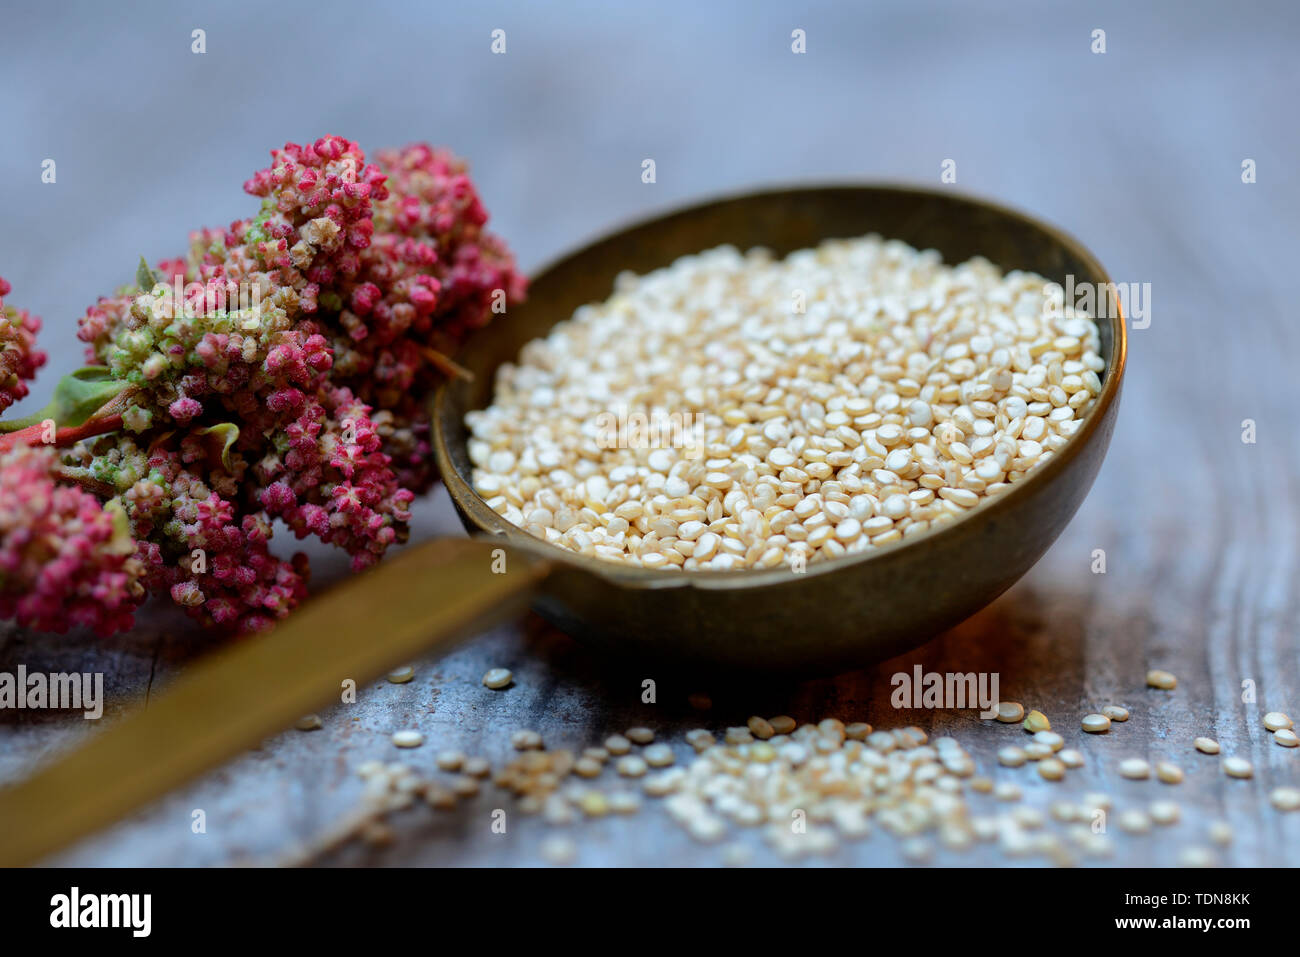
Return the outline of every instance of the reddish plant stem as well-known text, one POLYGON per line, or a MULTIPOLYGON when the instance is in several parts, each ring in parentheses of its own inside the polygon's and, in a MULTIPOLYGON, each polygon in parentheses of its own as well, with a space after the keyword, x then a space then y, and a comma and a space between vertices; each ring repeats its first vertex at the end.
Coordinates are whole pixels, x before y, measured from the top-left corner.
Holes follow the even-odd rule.
POLYGON ((115 431, 122 427, 122 418, 120 413, 90 420, 79 426, 57 429, 52 443, 43 442, 44 425, 39 423, 11 433, 0 435, 0 453, 7 452, 20 442, 35 446, 49 444, 59 447, 65 447, 83 439, 115 431))

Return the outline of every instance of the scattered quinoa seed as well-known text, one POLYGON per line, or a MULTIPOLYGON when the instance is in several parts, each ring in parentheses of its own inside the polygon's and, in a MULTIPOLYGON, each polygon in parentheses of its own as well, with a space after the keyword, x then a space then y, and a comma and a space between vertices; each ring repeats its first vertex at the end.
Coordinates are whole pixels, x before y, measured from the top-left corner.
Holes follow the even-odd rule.
POLYGON ((1208 830, 1208 835, 1212 843, 1221 846, 1227 846, 1231 844, 1234 838, 1234 833, 1230 824, 1225 821, 1219 820, 1211 823, 1208 830))
POLYGON ((1038 772, 1044 779, 1052 781, 1058 781, 1064 778, 1066 771, 1066 766, 1063 762, 1056 758, 1049 758, 1038 763, 1038 772))
POLYGON ((641 777, 647 773, 647 762, 640 757, 632 755, 621 757, 616 763, 615 767, 618 774, 625 777, 641 777))
POLYGON ((1293 811, 1300 810, 1300 788, 1288 786, 1274 788, 1270 793, 1270 801, 1275 808, 1280 811, 1293 811))
POLYGON ((571 864, 578 858, 578 847, 571 837, 563 835, 550 835, 543 840, 540 846, 540 853, 543 859, 554 865, 563 866, 571 864))
POLYGON ((1022 796, 1021 789, 1015 784, 1011 782, 999 782, 995 787, 994 792, 994 796, 999 800, 1010 802, 1019 801, 1022 796))
POLYGON ((1263 719, 1264 726, 1269 730, 1274 732, 1284 729, 1290 729, 1294 728, 1294 723, 1290 717, 1284 713, 1275 711, 1266 714, 1263 719))
POLYGON ((472 797, 478 794, 480 789, 479 781, 475 778, 467 775, 459 775, 452 782, 451 787, 453 792, 458 796, 467 798, 472 797))
POLYGON ((1193 868, 1209 868, 1214 866, 1216 862, 1213 853, 1207 848, 1199 846, 1187 846, 1180 851, 1178 859, 1179 866, 1193 868))
POLYGON ((997 713, 996 720, 1003 723, 1018 723, 1023 719, 1025 711, 1022 705, 1017 702, 1000 702, 997 707, 997 713))
POLYGON ((752 735, 759 740, 767 740, 774 736, 776 732, 772 724, 765 719, 759 716, 753 716, 748 719, 747 726, 752 735))
POLYGON ((1206 737, 1199 737, 1194 740, 1194 745, 1197 750, 1203 753, 1212 755, 1220 753, 1220 746, 1216 740, 1206 737))
POLYGON ((1049 731, 1039 731, 1032 736, 1035 743, 1043 745, 1047 747, 1054 753, 1060 750, 1064 747, 1064 740, 1060 735, 1055 732, 1049 731))
POLYGON ((646 745, 651 743, 654 739, 655 735, 651 729, 644 727, 635 727, 627 730, 623 735, 630 741, 639 745, 646 745))
POLYGON ((413 730, 400 730, 392 734, 392 741, 395 746, 402 748, 413 748, 418 747, 424 743, 424 736, 419 731, 413 730))
POLYGON ((626 737, 616 734, 608 737, 604 743, 604 747, 611 755, 618 756, 627 754, 631 749, 631 743, 626 737))
POLYGON ((1162 782, 1168 784, 1176 784, 1181 783, 1184 779, 1184 773, 1180 767, 1168 761, 1158 761, 1155 766, 1156 777, 1162 782))
POLYGON ((438 753, 435 760, 437 767, 441 770, 451 772, 456 772, 461 770, 466 760, 465 755, 461 752, 453 750, 445 750, 438 753))
POLYGON ((513 682, 513 674, 509 669, 501 668, 492 668, 485 673, 482 678, 482 684, 488 688, 494 690, 506 688, 513 682))
POLYGON ((1016 746, 1007 746, 999 749, 997 756, 999 763, 1007 767, 1018 767, 1024 765, 1028 759, 1024 749, 1016 746))
POLYGON ((543 744, 541 735, 538 732, 530 730, 520 730, 513 733, 511 740, 511 744, 514 749, 519 751, 536 750, 541 749, 543 744))
POLYGON ((1121 812, 1118 816, 1118 824, 1121 829, 1130 833, 1139 834, 1149 832, 1151 825, 1151 819, 1146 812, 1135 809, 1130 809, 1121 812))
POLYGON ((581 777, 588 778, 593 778, 597 777, 602 773, 603 767, 602 763, 591 758, 583 757, 576 761, 573 769, 575 773, 581 777))
POLYGON ((1112 721, 1119 722, 1123 722, 1128 720, 1130 715, 1128 709, 1122 706, 1114 705, 1109 705, 1102 708, 1102 713, 1112 721))
POLYGON ((1150 767, 1147 761, 1139 758, 1129 758, 1121 761, 1119 765, 1119 772, 1122 777, 1133 780, 1139 780, 1148 778, 1150 773, 1150 767))
POLYGON ((1050 757, 1054 753, 1052 747, 1048 744, 1038 741, 1032 741, 1025 746, 1023 750, 1028 760, 1039 761, 1050 757))
POLYGON ((1096 713, 1084 715, 1082 722, 1082 729, 1086 732, 1094 734, 1100 734, 1109 731, 1111 724, 1111 719, 1104 714, 1096 713))
POLYGON ((1222 764, 1225 774, 1230 777, 1243 779, 1253 777, 1253 765, 1247 760, 1238 756, 1230 756, 1223 759, 1222 764))
POLYGON ((1177 684, 1177 678, 1171 673, 1167 671, 1158 669, 1152 669, 1147 672, 1146 679, 1146 684, 1150 687, 1165 690, 1173 690, 1177 684))
POLYGON ((410 666, 402 666, 387 673, 387 680, 392 683, 399 684, 410 682, 414 676, 414 669, 410 666))
POLYGON ((1151 803, 1148 809, 1149 816, 1156 824, 1169 825, 1176 823, 1180 817, 1180 808, 1178 804, 1172 801, 1159 800, 1151 803))
POLYGON ((645 748, 642 754, 645 763, 653 767, 665 767, 673 764, 676 758, 670 746, 666 744, 653 744, 645 748))
POLYGON ((1287 728, 1281 728, 1274 733, 1273 740, 1277 745, 1289 748, 1294 748, 1300 745, 1300 740, 1295 731, 1287 728))
POLYGON ((1024 729, 1028 732, 1034 733, 1051 730, 1050 721, 1041 711, 1033 710, 1026 715, 1023 724, 1024 729))
POLYGON ((318 730, 322 728, 323 724, 321 718, 315 714, 310 714, 299 718, 295 725, 298 730, 307 731, 318 730))

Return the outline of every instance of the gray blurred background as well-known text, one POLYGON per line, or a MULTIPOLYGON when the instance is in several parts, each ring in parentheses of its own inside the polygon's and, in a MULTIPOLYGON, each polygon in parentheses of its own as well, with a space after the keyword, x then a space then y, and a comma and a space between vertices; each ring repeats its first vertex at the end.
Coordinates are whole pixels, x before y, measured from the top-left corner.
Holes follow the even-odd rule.
POLYGON ((152 260, 183 251, 190 229, 227 223, 257 208, 240 186, 275 146, 337 132, 370 149, 420 140, 446 145, 468 158, 494 222, 528 269, 629 217, 752 184, 847 178, 880 178, 938 185, 942 161, 957 161, 957 188, 1022 207, 1075 232, 1120 280, 1152 282, 1156 322, 1175 323, 1177 306, 1218 311, 1225 321, 1248 323, 1252 310, 1281 310, 1277 281, 1296 261, 1297 72, 1294 65, 1300 10, 1295 3, 925 3, 801 4, 415 3, 17 3, 6 0, 0 44, 0 272, 15 284, 11 300, 44 316, 51 363, 27 407, 80 359, 71 324, 96 296, 130 280, 140 253, 152 260), (1214 300, 1209 278, 1239 269, 1232 300, 1214 300), (1242 159, 1257 161, 1259 184, 1240 183, 1242 159), (491 31, 506 30, 507 53, 491 53, 491 31), (657 183, 640 182, 644 158, 657 161, 657 183), (206 30, 206 54, 191 53, 191 31, 206 30), (57 162, 57 184, 41 183, 41 162, 57 162), (1091 32, 1106 30, 1107 53, 1091 53, 1091 32), (807 54, 791 52, 791 31, 806 31, 807 54), (1177 224, 1154 212, 1168 208, 1188 217, 1177 224))

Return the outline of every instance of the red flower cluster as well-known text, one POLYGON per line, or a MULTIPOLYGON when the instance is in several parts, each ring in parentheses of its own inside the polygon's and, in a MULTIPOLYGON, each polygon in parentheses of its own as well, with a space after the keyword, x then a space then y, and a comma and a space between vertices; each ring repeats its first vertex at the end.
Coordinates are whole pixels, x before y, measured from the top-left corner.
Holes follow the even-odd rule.
POLYGON ((35 336, 41 326, 40 320, 23 310, 4 306, 3 297, 10 293, 11 285, 0 276, 0 413, 27 395, 29 390, 25 382, 34 378, 36 372, 46 361, 45 353, 35 350, 35 336))
POLYGON ((78 326, 92 362, 106 367, 125 388, 117 398, 121 429, 81 440, 63 453, 61 475, 120 503, 137 543, 147 582, 205 621, 251 631, 289 612, 305 594, 306 561, 277 559, 268 549, 272 519, 281 518, 299 539, 309 535, 346 550, 359 570, 406 537, 412 499, 432 482, 426 398, 440 377, 456 367, 448 357, 471 331, 523 296, 526 284, 501 241, 484 230, 487 216, 461 161, 423 145, 381 154, 371 165, 354 142, 327 136, 309 146, 285 145, 244 187, 262 202, 257 216, 193 235, 189 256, 142 269, 135 288, 90 307, 78 326))
POLYGON ((0 559, 0 617, 34 629, 61 632, 71 625, 88 626, 105 635, 130 626, 134 608, 145 594, 141 582, 144 572, 120 506, 104 507, 96 497, 75 486, 56 484, 52 474, 56 456, 53 449, 18 446, 0 456, 0 559))

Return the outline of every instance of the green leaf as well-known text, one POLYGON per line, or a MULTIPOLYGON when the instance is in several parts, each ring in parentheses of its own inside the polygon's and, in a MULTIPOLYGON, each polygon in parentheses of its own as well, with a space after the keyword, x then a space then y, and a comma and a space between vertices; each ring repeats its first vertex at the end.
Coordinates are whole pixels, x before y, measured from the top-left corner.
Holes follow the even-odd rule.
POLYGON ((160 276, 150 268, 143 254, 140 259, 136 274, 136 282, 142 292, 150 292, 161 280, 160 276))
POLYGON ((234 444, 238 440, 240 433, 238 426, 233 423, 228 422, 215 425, 199 430, 199 434, 206 436, 212 435, 222 442, 221 449, 221 458, 224 469, 231 470, 230 451, 234 444))
POLYGON ((106 366, 89 366, 78 370, 62 378, 56 386, 50 403, 43 409, 23 418, 0 423, 0 434, 17 431, 40 423, 47 419, 53 419, 57 428, 77 427, 83 424, 108 402, 129 385, 126 381, 113 377, 106 366))

